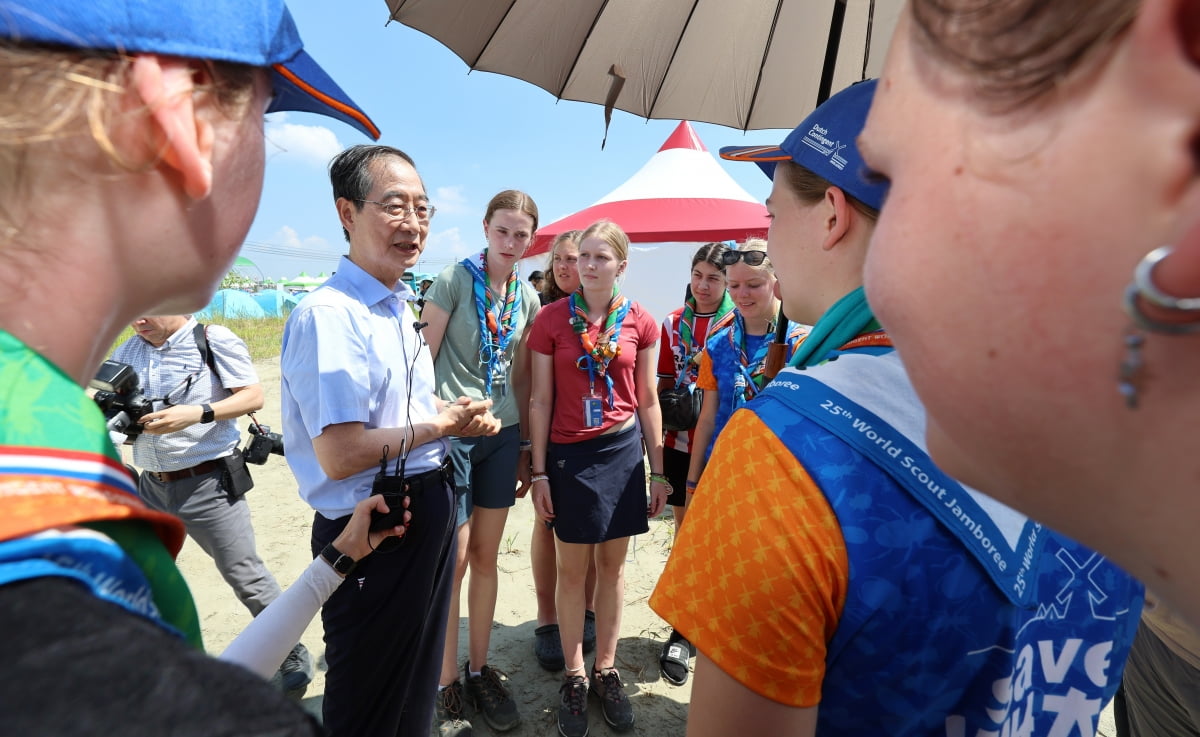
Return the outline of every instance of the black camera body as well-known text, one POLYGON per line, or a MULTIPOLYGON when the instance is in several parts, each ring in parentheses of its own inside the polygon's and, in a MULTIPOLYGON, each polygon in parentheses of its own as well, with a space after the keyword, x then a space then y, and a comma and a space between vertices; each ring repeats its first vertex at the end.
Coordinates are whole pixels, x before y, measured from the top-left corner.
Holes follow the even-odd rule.
POLYGON ((131 440, 142 433, 143 427, 139 421, 143 416, 153 411, 152 401, 146 398, 140 388, 140 382, 137 373, 130 365, 106 359, 93 379, 88 383, 95 391, 93 398, 105 416, 108 430, 124 434, 131 440))
POLYGON ((270 454, 285 455, 283 438, 281 434, 272 432, 268 426, 253 422, 248 427, 251 437, 242 455, 246 462, 261 465, 265 464, 270 454))

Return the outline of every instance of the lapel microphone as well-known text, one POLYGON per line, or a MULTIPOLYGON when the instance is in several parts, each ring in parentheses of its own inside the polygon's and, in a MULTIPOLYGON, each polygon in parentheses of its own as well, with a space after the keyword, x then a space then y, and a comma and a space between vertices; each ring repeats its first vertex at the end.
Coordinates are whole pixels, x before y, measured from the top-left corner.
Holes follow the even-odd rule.
POLYGON ((413 323, 413 327, 415 331, 420 332, 423 328, 428 326, 429 322, 422 322, 418 321, 413 323))

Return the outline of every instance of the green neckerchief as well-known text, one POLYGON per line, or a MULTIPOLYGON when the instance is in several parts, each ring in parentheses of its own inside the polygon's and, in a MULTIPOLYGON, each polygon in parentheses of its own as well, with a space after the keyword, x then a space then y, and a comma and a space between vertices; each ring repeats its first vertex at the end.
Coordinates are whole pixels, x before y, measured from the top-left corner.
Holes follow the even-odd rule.
POLYGON ((788 363, 789 367, 806 367, 816 365, 824 361, 830 352, 838 349, 861 333, 881 329, 866 300, 864 288, 860 286, 841 298, 824 313, 798 347, 788 363))
POLYGON ((196 649, 203 650, 202 636, 196 608, 187 584, 171 556, 151 526, 142 520, 83 521, 79 526, 93 529, 106 535, 119 545, 135 562, 144 574, 151 587, 155 603, 163 620, 177 629, 196 649))

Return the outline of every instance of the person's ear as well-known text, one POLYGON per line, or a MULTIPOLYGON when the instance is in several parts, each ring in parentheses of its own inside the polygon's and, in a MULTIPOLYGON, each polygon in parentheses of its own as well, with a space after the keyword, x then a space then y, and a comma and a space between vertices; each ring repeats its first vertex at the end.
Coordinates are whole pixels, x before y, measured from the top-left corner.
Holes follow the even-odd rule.
POLYGON ((155 129, 154 149, 161 154, 161 162, 178 174, 187 195, 195 200, 206 198, 212 190, 212 161, 214 134, 211 123, 197 112, 193 96, 196 78, 212 76, 202 62, 152 54, 136 54, 131 69, 132 88, 148 110, 155 129))
POLYGON ((343 229, 348 233, 352 233, 354 229, 355 220, 361 212, 360 208, 351 200, 340 196, 335 202, 335 206, 343 229))
MULTIPOLYGON (((1126 65, 1129 85, 1139 110, 1158 116, 1156 146, 1162 146, 1168 180, 1166 190, 1172 199, 1168 204, 1181 217, 1170 236, 1172 253, 1154 268, 1154 283, 1167 294, 1180 297, 1200 296, 1200 206, 1200 4, 1191 0, 1143 0, 1130 32, 1126 65)), ((1148 249, 1164 244, 1151 243, 1148 249)))
POLYGON ((823 250, 831 250, 843 239, 849 229, 851 207, 847 200, 845 193, 838 187, 830 187, 826 189, 824 198, 821 204, 823 216, 822 224, 824 228, 824 235, 821 246, 823 250))

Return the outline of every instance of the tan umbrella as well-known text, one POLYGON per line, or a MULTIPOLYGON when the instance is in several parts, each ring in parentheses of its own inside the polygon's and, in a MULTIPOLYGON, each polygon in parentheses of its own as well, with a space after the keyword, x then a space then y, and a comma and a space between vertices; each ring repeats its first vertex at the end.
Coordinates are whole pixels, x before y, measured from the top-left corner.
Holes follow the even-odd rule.
POLYGON ((877 76, 903 0, 386 0, 393 19, 428 34, 450 48, 473 69, 494 72, 528 81, 563 99, 605 104, 607 120, 614 107, 646 118, 703 121, 745 130, 791 128, 831 93, 869 76, 877 76))

